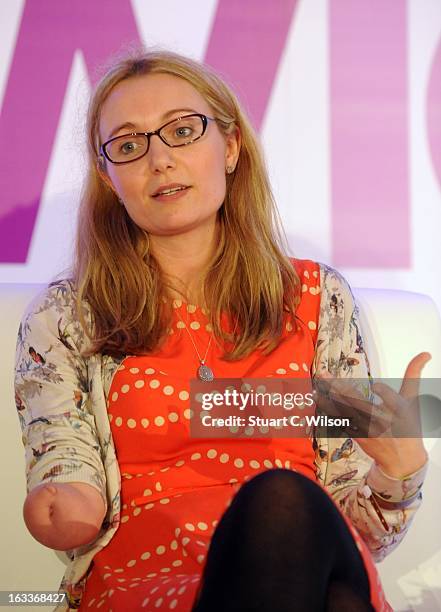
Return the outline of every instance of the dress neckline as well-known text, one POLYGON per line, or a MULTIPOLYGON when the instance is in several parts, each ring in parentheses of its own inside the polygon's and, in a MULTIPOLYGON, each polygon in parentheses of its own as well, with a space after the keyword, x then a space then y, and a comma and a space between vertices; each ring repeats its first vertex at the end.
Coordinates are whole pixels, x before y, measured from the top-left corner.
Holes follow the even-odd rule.
POLYGON ((209 311, 205 308, 195 304, 187 302, 181 299, 171 298, 169 299, 165 299, 164 302, 171 303, 174 310, 186 311, 191 314, 198 312, 200 312, 204 315, 208 315, 209 311))

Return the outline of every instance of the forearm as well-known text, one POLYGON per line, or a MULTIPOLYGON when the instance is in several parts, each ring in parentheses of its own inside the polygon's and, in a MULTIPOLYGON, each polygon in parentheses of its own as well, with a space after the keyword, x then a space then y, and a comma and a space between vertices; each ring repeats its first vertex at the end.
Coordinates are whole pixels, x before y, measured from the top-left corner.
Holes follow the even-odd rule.
POLYGON ((34 538, 47 547, 58 550, 69 550, 89 543, 96 538, 100 530, 106 511, 104 500, 98 491, 89 484, 73 482, 71 483, 44 483, 33 489, 26 498, 23 509, 24 519, 27 527, 34 538))
POLYGON ((373 464, 370 470, 357 486, 344 487, 333 492, 333 498, 358 530, 371 551, 376 562, 381 561, 395 548, 404 537, 409 528, 422 500, 421 489, 427 469, 427 463, 414 473, 404 478, 393 478, 387 475, 377 466, 373 464))
MULTIPOLYGON (((318 438, 316 442, 316 460, 318 479, 324 485, 341 509, 351 520, 362 536, 376 561, 380 561, 395 548, 405 535, 421 502, 421 488, 427 468, 427 454, 423 446, 415 449, 414 439, 408 452, 401 452, 400 463, 394 452, 383 454, 381 466, 376 465, 355 441, 348 438, 318 438), (380 507, 379 514, 374 507, 376 502, 384 506, 395 502, 395 507, 380 507)), ((368 397, 372 389, 367 358, 364 350, 357 309, 348 285, 344 279, 334 270, 322 265, 320 278, 322 294, 320 317, 314 372, 318 377, 322 372, 329 373, 336 379, 353 379, 364 396, 368 397)))

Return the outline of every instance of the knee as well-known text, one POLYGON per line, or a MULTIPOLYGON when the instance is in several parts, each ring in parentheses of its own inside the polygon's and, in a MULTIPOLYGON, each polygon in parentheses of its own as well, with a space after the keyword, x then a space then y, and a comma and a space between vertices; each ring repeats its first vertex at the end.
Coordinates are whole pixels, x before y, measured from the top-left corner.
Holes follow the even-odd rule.
POLYGON ((325 493, 317 483, 300 473, 292 470, 280 468, 274 468, 258 474, 243 485, 236 496, 243 502, 247 501, 266 505, 274 503, 275 500, 284 505, 284 502, 293 507, 297 505, 316 507, 318 503, 325 501, 330 501, 325 493))

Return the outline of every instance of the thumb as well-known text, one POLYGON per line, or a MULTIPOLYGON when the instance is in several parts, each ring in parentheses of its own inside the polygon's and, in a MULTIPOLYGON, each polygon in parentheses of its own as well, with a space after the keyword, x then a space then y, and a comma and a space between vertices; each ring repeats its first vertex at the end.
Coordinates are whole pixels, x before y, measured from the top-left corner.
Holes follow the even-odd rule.
POLYGON ((422 352, 412 358, 407 367, 404 376, 400 389, 400 395, 406 398, 416 398, 419 392, 420 379, 423 368, 432 358, 431 354, 427 352, 422 352))

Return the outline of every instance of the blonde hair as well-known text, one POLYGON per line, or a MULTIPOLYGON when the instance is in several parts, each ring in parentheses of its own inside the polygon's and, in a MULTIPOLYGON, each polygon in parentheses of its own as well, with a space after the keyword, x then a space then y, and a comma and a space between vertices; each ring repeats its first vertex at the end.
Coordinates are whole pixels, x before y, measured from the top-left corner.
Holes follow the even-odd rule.
POLYGON ((292 264, 284 253, 284 239, 260 148, 253 130, 231 89, 209 67, 171 52, 145 50, 130 54, 112 65, 99 82, 90 101, 87 124, 89 166, 80 207, 73 272, 73 279, 77 289, 77 305, 79 313, 83 312, 82 304, 86 301, 91 309, 93 327, 87 332, 92 342, 89 354, 100 352, 116 356, 143 354, 156 350, 165 338, 172 317, 171 308, 165 306, 167 281, 149 249, 149 234, 133 222, 113 191, 106 184, 98 171, 100 113, 103 104, 116 84, 127 79, 155 73, 169 74, 186 80, 202 95, 211 107, 220 130, 226 134, 237 127, 241 135, 241 147, 235 171, 226 177, 226 197, 219 211, 219 241, 204 280, 204 295, 215 338, 225 344, 224 360, 234 360, 244 357, 257 347, 268 353, 278 344, 282 331, 284 309, 294 313, 299 301, 300 283, 292 264), (221 313, 227 313, 234 324, 230 333, 221 328, 221 313))

